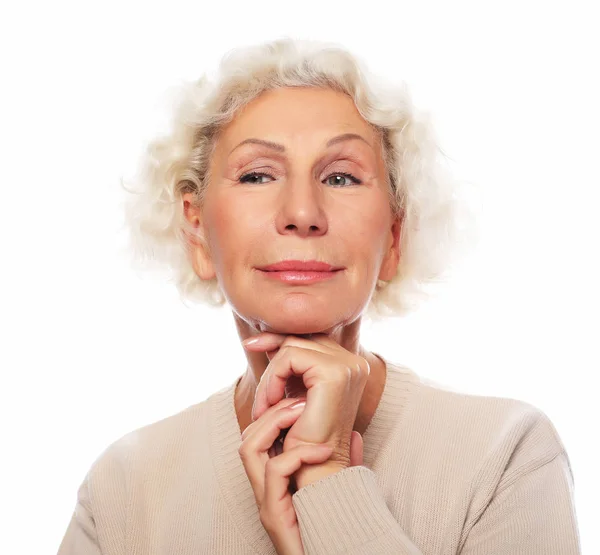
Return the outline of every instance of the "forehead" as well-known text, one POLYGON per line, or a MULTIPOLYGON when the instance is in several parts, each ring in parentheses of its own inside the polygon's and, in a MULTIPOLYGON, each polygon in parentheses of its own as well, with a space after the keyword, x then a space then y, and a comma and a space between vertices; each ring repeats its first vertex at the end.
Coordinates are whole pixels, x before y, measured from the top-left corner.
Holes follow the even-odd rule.
MULTIPOLYGON (((321 139, 326 140, 336 133, 354 132, 360 134, 372 145, 376 143, 377 133, 359 113, 352 99, 347 95, 330 89, 290 87, 266 91, 239 110, 232 121, 221 131, 219 142, 227 153, 241 141, 251 136, 275 140, 284 138, 288 141, 296 141, 321 139)), ((361 141, 352 141, 358 145, 361 141)))

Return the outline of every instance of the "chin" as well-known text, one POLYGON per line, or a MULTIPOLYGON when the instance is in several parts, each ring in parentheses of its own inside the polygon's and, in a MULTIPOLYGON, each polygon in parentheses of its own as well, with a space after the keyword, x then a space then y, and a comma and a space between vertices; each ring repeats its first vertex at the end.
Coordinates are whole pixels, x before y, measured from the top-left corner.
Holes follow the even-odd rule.
POLYGON ((273 296, 267 300, 257 296, 252 299, 252 303, 244 302, 236 311, 245 321, 258 331, 285 334, 297 335, 321 333, 330 335, 340 328, 350 324, 360 316, 360 310, 351 310, 352 303, 347 302, 339 303, 305 295, 290 295, 284 298, 273 296))
POLYGON ((301 311, 288 311, 280 310, 275 314, 271 315, 264 312, 257 319, 257 323, 261 331, 268 332, 297 335, 321 333, 328 334, 332 332, 342 324, 340 316, 336 314, 315 314, 315 310, 309 311, 308 315, 301 311))

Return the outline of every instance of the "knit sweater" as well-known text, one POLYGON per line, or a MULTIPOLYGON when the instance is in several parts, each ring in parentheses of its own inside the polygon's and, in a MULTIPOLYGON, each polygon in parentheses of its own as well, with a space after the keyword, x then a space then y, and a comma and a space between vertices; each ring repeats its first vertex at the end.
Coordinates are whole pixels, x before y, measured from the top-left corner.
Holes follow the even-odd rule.
MULTIPOLYGON (((574 500, 574 481, 569 459, 555 427, 544 412, 530 404, 515 399, 466 394, 450 390, 378 355, 385 361, 387 370, 384 392, 363 437, 364 465, 347 468, 299 489, 292 497, 306 554, 489 555, 575 555, 581 552, 574 500)), ((94 461, 79 488, 75 508, 58 551, 59 555, 239 555, 276 554, 275 548, 262 525, 251 486, 238 453, 241 437, 233 397, 239 379, 186 410, 130 432, 108 446, 94 461)))

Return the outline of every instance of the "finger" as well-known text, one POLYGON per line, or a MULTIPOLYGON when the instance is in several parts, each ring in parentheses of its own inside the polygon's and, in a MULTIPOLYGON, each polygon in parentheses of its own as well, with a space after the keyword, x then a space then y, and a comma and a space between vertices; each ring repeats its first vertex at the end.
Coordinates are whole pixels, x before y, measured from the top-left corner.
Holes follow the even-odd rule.
POLYGON ((238 451, 246 472, 255 494, 257 505, 261 506, 264 493, 265 466, 270 459, 269 450, 280 434, 281 430, 292 426, 306 406, 301 406, 293 409, 285 408, 277 410, 258 421, 251 432, 242 443, 238 451))
MULTIPOLYGON (((286 335, 267 332, 263 332, 254 337, 245 339, 242 343, 247 350, 265 352, 271 363, 281 348, 288 346, 295 346, 326 353, 331 351, 331 348, 345 350, 327 335, 322 333, 315 334, 293 335, 286 335)), ((257 392, 260 390, 260 385, 268 379, 269 366, 261 378, 257 392)), ((252 411, 252 415, 253 421, 262 415, 260 414, 254 415, 254 411, 256 404, 256 399, 252 411)))
POLYGON ((268 461, 265 467, 265 475, 263 504, 267 512, 271 508, 276 508, 280 503, 289 493, 288 489, 290 481, 290 477, 304 464, 318 464, 327 461, 333 451, 332 447, 324 444, 318 445, 312 445, 304 444, 293 448, 268 461))
POLYGON ((313 347, 317 344, 327 347, 331 347, 338 350, 343 349, 339 344, 328 335, 323 333, 307 334, 279 334, 268 332, 262 332, 257 335, 246 339, 242 343, 243 347, 248 350, 256 352, 276 352, 285 343, 287 344, 292 341, 296 340, 298 345, 306 346, 308 349, 311 343, 313 347))
POLYGON ((263 374, 255 392, 255 398, 252 410, 252 419, 256 420, 272 405, 278 403, 285 395, 285 387, 289 378, 293 376, 300 376, 307 390, 307 400, 310 395, 310 388, 312 384, 316 383, 322 368, 328 368, 328 377, 330 381, 333 377, 330 370, 332 366, 342 366, 337 358, 327 353, 286 344, 271 362, 263 374))
MULTIPOLYGON (((291 420, 292 424, 288 423, 292 415, 296 414, 295 419, 305 408, 305 404, 294 408, 290 408, 294 403, 294 399, 285 399, 273 407, 275 410, 269 412, 265 412, 261 418, 252 424, 252 428, 245 436, 244 443, 251 449, 263 449, 266 453, 269 447, 276 441, 283 430, 290 428, 296 419, 291 420), (296 412, 300 409, 300 413, 296 412)), ((302 400, 295 400, 297 402, 302 400)))
POLYGON ((361 434, 357 431, 353 430, 351 434, 350 453, 350 466, 363 466, 363 440, 361 434))
POLYGON ((284 334, 279 334, 268 332, 262 332, 257 335, 246 339, 242 343, 245 349, 252 351, 270 351, 279 348, 288 336, 284 334))
MULTIPOLYGON (((286 408, 291 405, 301 400, 300 398, 292 397, 288 397, 283 399, 278 403, 269 407, 262 416, 267 417, 271 413, 283 408, 286 408)), ((249 434, 253 432, 254 428, 259 424, 259 420, 254 420, 251 424, 247 426, 241 434, 242 441, 244 441, 249 434)))
POLYGON ((337 343, 326 334, 321 333, 319 334, 311 334, 287 335, 282 343, 273 348, 269 347, 265 352, 269 361, 272 361, 276 354, 285 346, 290 345, 301 347, 311 350, 315 350, 323 352, 330 352, 332 349, 345 350, 337 343))

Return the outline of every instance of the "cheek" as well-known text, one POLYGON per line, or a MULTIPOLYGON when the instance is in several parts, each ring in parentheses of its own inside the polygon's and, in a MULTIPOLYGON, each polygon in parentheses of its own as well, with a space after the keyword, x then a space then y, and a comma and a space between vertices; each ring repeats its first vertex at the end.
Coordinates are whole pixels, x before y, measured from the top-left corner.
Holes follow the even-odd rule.
POLYGON ((240 208, 230 203, 224 203, 212 211, 210 222, 210 242, 211 250, 214 254, 213 261, 221 267, 221 272, 227 271, 228 268, 232 269, 246 259, 248 253, 252 252, 252 245, 257 234, 258 222, 250 216, 251 210, 240 208))
POLYGON ((214 206, 206 220, 209 230, 209 235, 208 239, 212 257, 213 263, 218 266, 222 266, 222 261, 226 260, 232 256, 231 249, 235 247, 238 238, 235 236, 236 228, 230 214, 225 207, 219 206, 214 206))
POLYGON ((354 246, 354 251, 358 250, 368 259, 379 253, 385 241, 387 229, 387 219, 382 209, 368 210, 364 209, 356 212, 352 218, 346 219, 345 226, 349 233, 350 247, 354 246))
POLYGON ((391 229, 392 219, 392 215, 387 196, 383 191, 379 191, 371 210, 365 212, 367 215, 367 220, 365 224, 368 228, 371 239, 376 246, 385 242, 387 235, 391 229))

